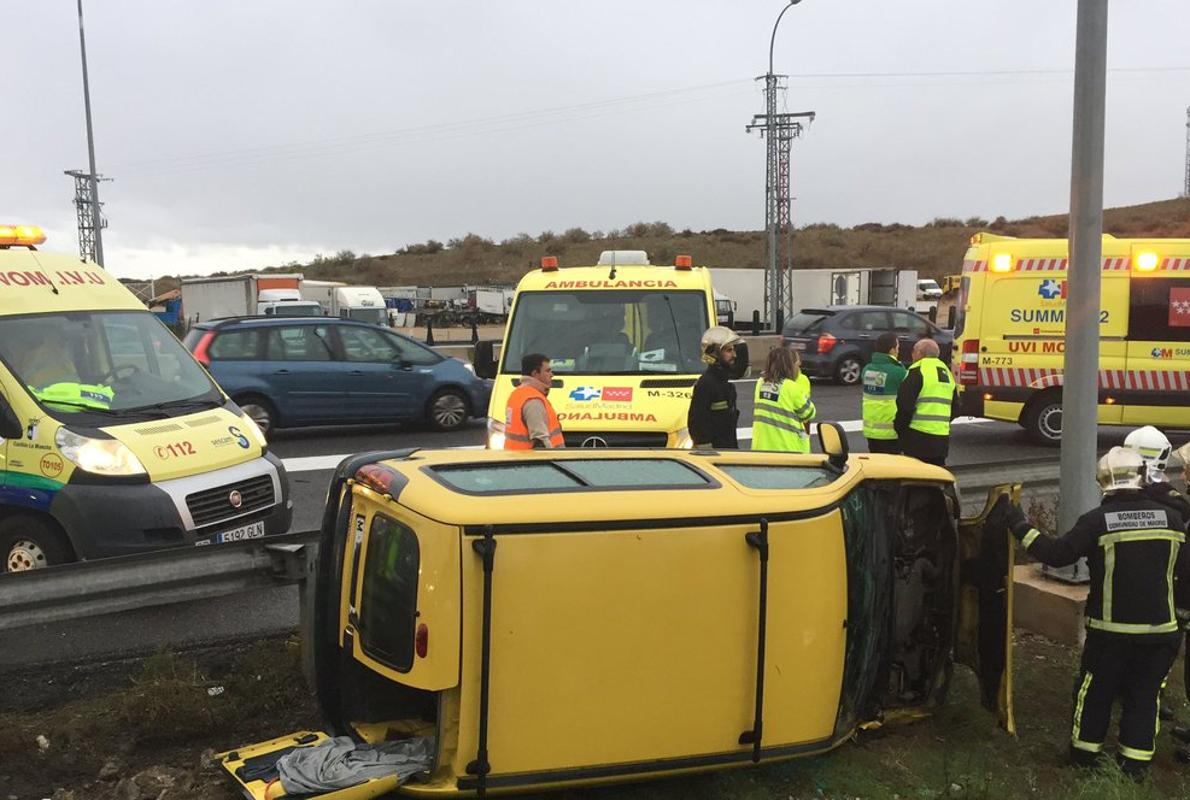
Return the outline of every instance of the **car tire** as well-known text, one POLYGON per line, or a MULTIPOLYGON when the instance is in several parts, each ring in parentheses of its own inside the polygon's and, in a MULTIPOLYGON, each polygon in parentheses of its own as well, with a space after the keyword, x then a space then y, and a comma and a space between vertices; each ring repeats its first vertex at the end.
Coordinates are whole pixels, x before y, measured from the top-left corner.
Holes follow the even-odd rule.
POLYGON ((236 403, 258 426, 267 438, 277 426, 278 420, 277 411, 271 402, 263 397, 256 395, 246 395, 235 399, 236 403))
POLYGON ((1041 445, 1053 447, 1059 446, 1061 441, 1062 415, 1062 399, 1060 393, 1051 391, 1043 393, 1030 402, 1022 414, 1020 423, 1035 442, 1041 445))
POLYGON ((426 408, 426 418, 432 429, 439 432, 451 432, 459 429, 466 423, 470 416, 468 402, 462 393, 454 389, 442 389, 435 393, 428 402, 426 408))
POLYGON ((47 519, 27 514, 15 514, 0 520, 0 574, 4 573, 33 570, 64 563, 73 560, 69 547, 60 529, 52 522, 47 519))
POLYGON ((862 373, 863 365, 858 357, 849 355, 840 359, 835 371, 835 378, 838 383, 844 385, 854 385, 859 383, 862 373))

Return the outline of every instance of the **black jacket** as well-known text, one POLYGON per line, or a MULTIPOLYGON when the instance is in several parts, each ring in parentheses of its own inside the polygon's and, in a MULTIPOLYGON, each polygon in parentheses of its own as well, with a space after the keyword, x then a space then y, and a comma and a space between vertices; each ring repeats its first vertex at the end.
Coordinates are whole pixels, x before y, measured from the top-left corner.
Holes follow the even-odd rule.
MULTIPOLYGON (((1178 512, 1190 529, 1190 503, 1185 495, 1175 489, 1170 483, 1163 481, 1147 485, 1144 492, 1147 497, 1178 512)), ((1183 609, 1190 609, 1190 576, 1180 576, 1176 576, 1174 592, 1176 607, 1183 609)), ((1189 661, 1186 669, 1190 669, 1189 661)))
POLYGON ((1117 633, 1148 634, 1177 632, 1177 624, 1171 603, 1172 594, 1171 575, 1180 581, 1187 581, 1190 564, 1184 553, 1186 520, 1178 510, 1137 490, 1120 492, 1105 497, 1101 505, 1081 516, 1069 532, 1059 538, 1041 533, 1019 518, 1012 523, 1013 534, 1022 541, 1030 555, 1051 566, 1067 566, 1085 555, 1090 573, 1090 589, 1086 610, 1089 628, 1117 633))
POLYGON ((731 384, 727 371, 717 364, 709 366, 695 384, 692 394, 687 423, 689 433, 695 445, 710 445, 717 449, 738 449, 737 425, 739 416, 735 386, 731 384))

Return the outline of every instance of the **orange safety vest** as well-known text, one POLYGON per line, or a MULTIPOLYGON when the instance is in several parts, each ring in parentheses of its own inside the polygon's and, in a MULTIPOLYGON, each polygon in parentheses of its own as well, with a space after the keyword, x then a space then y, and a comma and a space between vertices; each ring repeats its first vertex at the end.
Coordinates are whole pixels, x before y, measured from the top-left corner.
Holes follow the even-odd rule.
POLYGON ((511 392, 506 410, 504 449, 515 450, 531 450, 534 446, 522 413, 524 404, 531 399, 539 399, 543 402, 546 413, 551 448, 564 448, 564 440, 559 421, 545 394, 535 387, 522 383, 511 392))

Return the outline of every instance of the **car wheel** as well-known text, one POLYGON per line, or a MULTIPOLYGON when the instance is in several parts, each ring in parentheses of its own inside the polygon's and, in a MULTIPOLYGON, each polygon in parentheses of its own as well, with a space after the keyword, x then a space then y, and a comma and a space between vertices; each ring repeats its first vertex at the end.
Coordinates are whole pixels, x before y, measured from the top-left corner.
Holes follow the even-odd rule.
POLYGON ((1021 423, 1028 432, 1031 438, 1039 444, 1047 446, 1058 446, 1061 440, 1062 424, 1062 398, 1058 392, 1046 392, 1028 405, 1022 416, 1021 423))
POLYGON ((859 382, 862 372, 863 366, 859 359, 853 356, 847 356, 841 359, 836 369, 836 379, 840 384, 847 385, 854 385, 859 382))
POLYGON ((30 515, 18 514, 8 517, 0 523, 0 572, 6 573, 29 571, 67 562, 71 559, 69 549, 57 527, 46 520, 30 515))
POLYGON ((237 405, 255 422, 267 437, 277 422, 277 413, 271 403, 262 397, 254 396, 248 396, 236 400, 237 405))
POLYGON ((434 430, 442 432, 455 431, 462 427, 470 416, 467 402, 463 395, 456 390, 446 389, 438 392, 432 397, 427 405, 427 419, 434 430))

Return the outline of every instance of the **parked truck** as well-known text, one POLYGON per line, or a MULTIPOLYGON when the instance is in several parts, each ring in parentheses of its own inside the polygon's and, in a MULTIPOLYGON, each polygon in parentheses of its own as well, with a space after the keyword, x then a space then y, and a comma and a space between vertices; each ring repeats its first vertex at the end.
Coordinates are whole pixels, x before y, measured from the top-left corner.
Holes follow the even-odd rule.
MULTIPOLYGON (((871 304, 892 306, 914 310, 918 300, 917 271, 892 268, 797 269, 787 273, 791 284, 794 309, 835 305, 852 305, 871 304)), ((734 324, 741 328, 750 327, 754 311, 758 312, 761 326, 771 330, 774 322, 766 318, 764 303, 764 269, 710 268, 717 298, 717 309, 720 305, 719 296, 729 298, 734 324)), ((720 320, 726 316, 725 308, 718 313, 720 320)))
POLYGON ((302 280, 300 286, 301 296, 307 300, 316 301, 327 315, 369 322, 379 325, 388 326, 388 317, 385 299, 376 287, 366 286, 356 286, 336 281, 302 280))
POLYGON ((183 279, 181 289, 182 312, 187 328, 197 323, 221 318, 260 315, 293 316, 314 316, 323 313, 319 304, 303 298, 299 288, 303 278, 302 274, 248 274, 242 275, 183 279))

